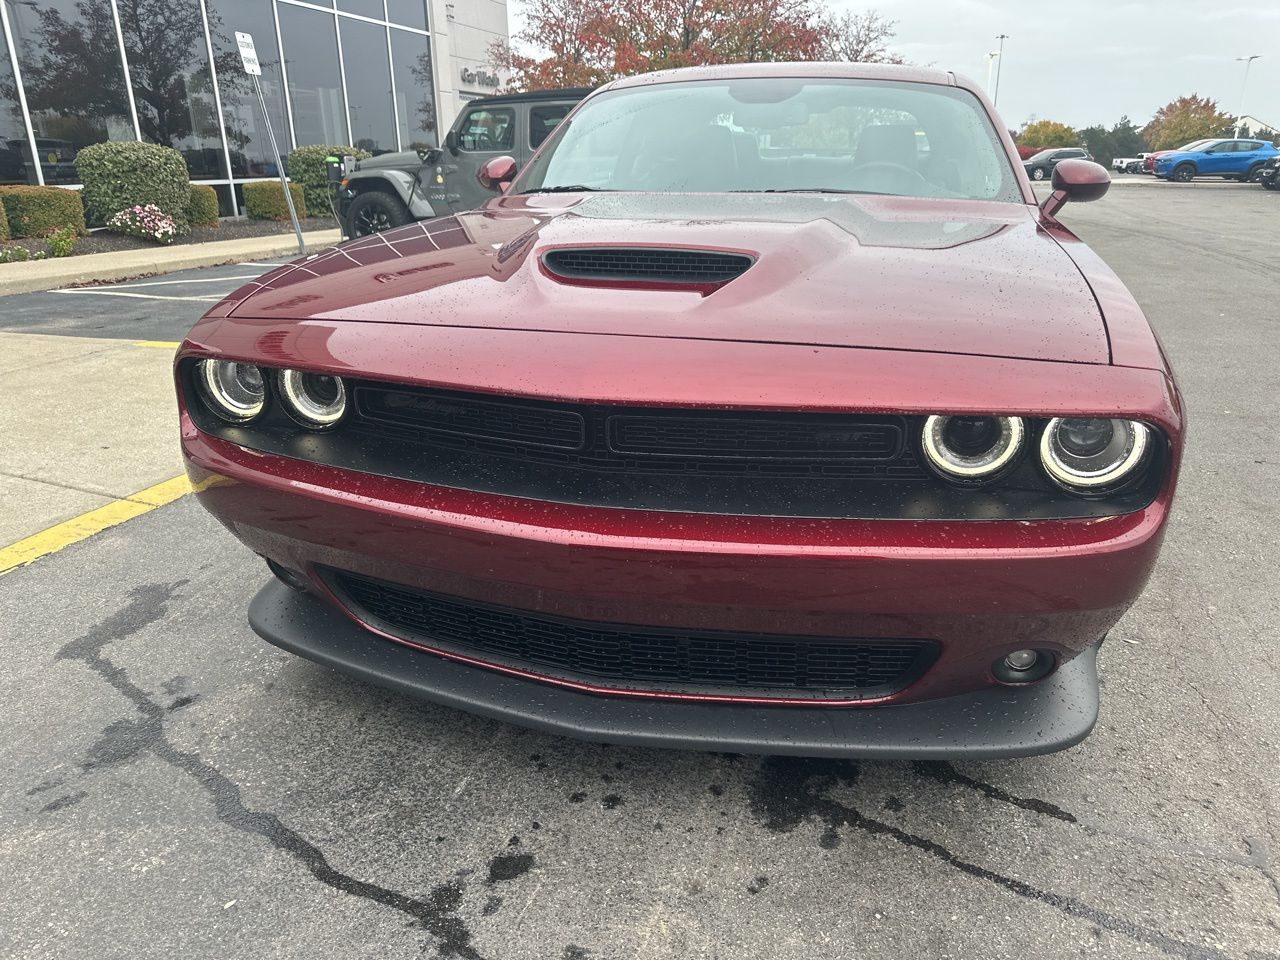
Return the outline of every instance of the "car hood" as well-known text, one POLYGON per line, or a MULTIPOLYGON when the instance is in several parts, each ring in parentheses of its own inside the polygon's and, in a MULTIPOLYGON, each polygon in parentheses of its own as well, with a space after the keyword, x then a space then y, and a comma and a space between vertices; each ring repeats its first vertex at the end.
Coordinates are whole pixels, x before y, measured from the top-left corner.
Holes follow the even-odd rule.
POLYGON ((413 169, 422 165, 422 161, 416 151, 408 150, 380 154, 376 156, 365 158, 357 161, 355 169, 361 171, 388 169, 413 169))
POLYGON ((352 241, 267 275, 223 301, 217 313, 268 319, 316 319, 875 348, 1107 364, 1108 335, 1096 301, 1076 265, 1024 204, 840 195, 662 195, 600 194, 506 196, 479 209, 352 241), (744 252, 753 262, 749 270, 717 289, 643 288, 624 283, 563 282, 546 270, 541 257, 551 249, 614 245, 744 252))

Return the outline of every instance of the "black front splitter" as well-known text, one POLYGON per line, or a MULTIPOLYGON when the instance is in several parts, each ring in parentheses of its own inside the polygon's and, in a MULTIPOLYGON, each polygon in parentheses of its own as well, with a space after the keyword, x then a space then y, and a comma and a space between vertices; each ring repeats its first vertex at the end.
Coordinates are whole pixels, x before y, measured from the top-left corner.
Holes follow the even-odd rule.
POLYGON ((1062 750, 1081 741, 1092 729, 1098 716, 1097 646, 1067 663, 1045 681, 1026 687, 990 687, 971 694, 910 704, 856 708, 769 706, 668 701, 590 694, 463 664, 395 644, 363 629, 325 601, 272 580, 256 595, 249 608, 249 623, 262 638, 287 651, 398 692, 527 727, 593 741, 689 750, 872 759, 985 759, 1030 756, 1062 750))

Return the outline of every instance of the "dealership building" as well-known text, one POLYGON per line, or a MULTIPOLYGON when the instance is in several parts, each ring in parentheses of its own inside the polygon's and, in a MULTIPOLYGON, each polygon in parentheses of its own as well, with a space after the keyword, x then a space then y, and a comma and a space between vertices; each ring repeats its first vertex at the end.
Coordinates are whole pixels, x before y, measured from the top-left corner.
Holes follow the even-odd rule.
POLYGON ((251 34, 262 69, 261 84, 268 114, 282 155, 294 146, 351 144, 375 153, 438 144, 463 102, 496 90, 505 80, 488 61, 491 43, 507 40, 507 0, 81 0, 0 0, 0 183, 76 185, 74 154, 85 145, 111 140, 140 140, 174 147, 185 156, 192 179, 217 187, 225 215, 241 202, 239 184, 278 175, 256 93, 242 65, 234 33, 251 34))

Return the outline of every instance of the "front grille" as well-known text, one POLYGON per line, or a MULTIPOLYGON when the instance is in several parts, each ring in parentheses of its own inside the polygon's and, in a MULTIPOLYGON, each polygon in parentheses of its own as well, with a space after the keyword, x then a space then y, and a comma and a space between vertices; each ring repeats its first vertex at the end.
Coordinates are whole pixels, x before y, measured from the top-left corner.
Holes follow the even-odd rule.
POLYGON ((919 477, 925 475, 907 445, 905 418, 890 416, 647 409, 480 396, 362 381, 354 385, 356 415, 349 427, 431 450, 444 448, 600 474, 741 477, 810 477, 814 478, 919 477))
POLYGON ((553 275, 572 280, 631 281, 685 284, 723 284, 741 275, 752 265, 752 259, 746 255, 689 249, 600 247, 552 250, 543 255, 543 264, 553 275))
POLYGON ((902 640, 850 640, 678 630, 573 621, 446 597, 348 572, 329 572, 329 583, 358 618, 392 635, 448 652, 559 679, 615 689, 677 694, 746 695, 823 700, 876 698, 902 689, 925 669, 935 656, 934 643, 902 640))

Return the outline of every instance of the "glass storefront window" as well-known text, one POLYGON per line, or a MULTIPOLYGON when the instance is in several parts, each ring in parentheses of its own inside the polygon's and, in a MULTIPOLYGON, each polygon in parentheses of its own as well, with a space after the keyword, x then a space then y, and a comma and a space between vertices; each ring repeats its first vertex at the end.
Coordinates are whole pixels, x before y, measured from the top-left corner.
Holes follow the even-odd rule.
POLYGON ((234 37, 235 32, 248 33, 253 37, 262 72, 259 79, 274 133, 283 156, 291 149, 278 44, 270 0, 206 0, 225 129, 231 158, 232 176, 238 179, 278 176, 277 170, 257 99, 250 78, 244 73, 234 37))
POLYGON ((347 18, 338 18, 342 44, 353 145, 376 155, 396 150, 396 130, 391 98, 391 77, 385 27, 347 18))
POLYGON ((428 37, 391 28, 392 61, 402 149, 439 146, 432 66, 428 37))
MULTIPOLYGON (((384 12, 382 0, 337 0, 337 9, 344 12, 356 14, 378 20, 384 20, 384 12)), ((345 47, 344 49, 344 61, 345 59, 345 47)), ((344 46, 346 41, 344 37, 344 46)))
POLYGON ((392 23, 424 30, 427 28, 426 0, 387 0, 388 19, 392 23))
POLYGON ((184 156, 192 179, 223 179, 227 178, 200 8, 198 0, 155 0, 119 4, 121 28, 142 140, 178 149, 184 156))
POLYGON ((37 148, 46 183, 75 183, 74 156, 82 147, 102 141, 136 139, 125 88, 123 68, 110 5, 104 0, 0 0, 5 1, 37 143, 37 148))
POLYGON ((30 148, 18 98, 16 85, 2 29, 0 31, 0 184, 27 183, 36 183, 35 166, 29 163, 30 148))
POLYGON ((297 145, 347 145, 349 140, 339 68, 335 19, 333 15, 280 2, 277 6, 286 59, 286 71, 297 145))

